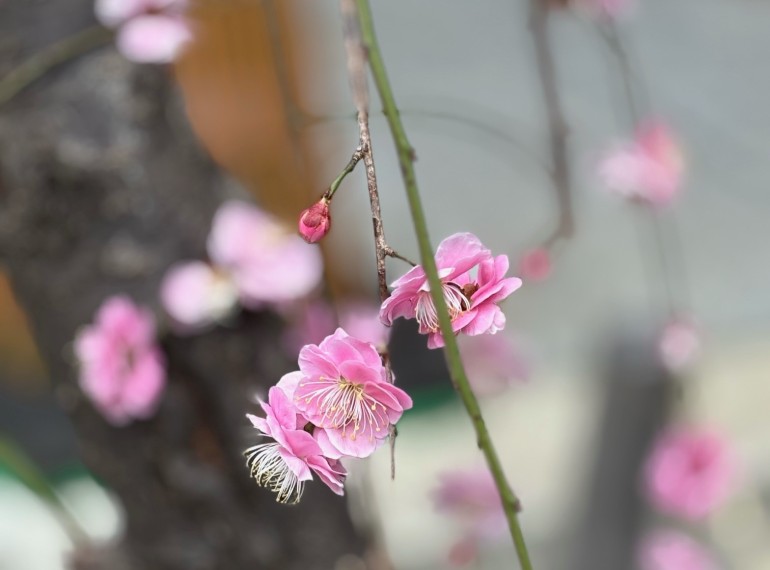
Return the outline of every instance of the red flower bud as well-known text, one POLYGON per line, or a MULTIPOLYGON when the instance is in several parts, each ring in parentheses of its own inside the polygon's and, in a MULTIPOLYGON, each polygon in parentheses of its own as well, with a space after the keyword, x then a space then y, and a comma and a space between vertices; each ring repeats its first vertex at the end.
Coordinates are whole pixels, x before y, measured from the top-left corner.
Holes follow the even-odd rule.
POLYGON ((302 212, 299 219, 299 234, 309 243, 315 243, 321 240, 329 231, 331 224, 331 219, 329 209, 329 202, 326 198, 322 198, 310 207, 302 212))

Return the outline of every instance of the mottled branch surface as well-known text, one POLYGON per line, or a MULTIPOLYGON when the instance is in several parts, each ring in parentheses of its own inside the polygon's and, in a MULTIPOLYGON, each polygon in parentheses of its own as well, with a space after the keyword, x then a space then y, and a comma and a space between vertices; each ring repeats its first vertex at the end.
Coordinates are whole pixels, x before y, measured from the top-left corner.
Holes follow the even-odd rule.
MULTIPOLYGON (((70 343, 78 328, 91 320, 96 308, 109 295, 123 293, 157 309, 157 287, 166 268, 176 260, 202 256, 210 220, 226 189, 221 175, 202 152, 191 133, 168 70, 129 64, 110 48, 102 48, 56 69, 0 109, 0 261, 10 276, 18 299, 27 313, 61 402, 74 424, 84 462, 122 501, 127 517, 127 532, 121 544, 107 552, 78 553, 76 567, 89 569, 194 570, 222 569, 331 570, 345 554, 360 555, 364 546, 354 530, 344 502, 319 485, 311 485, 300 506, 278 506, 270 493, 257 487, 249 477, 240 451, 255 439, 243 413, 257 409, 248 396, 272 384, 290 368, 278 345, 280 320, 268 314, 242 314, 231 326, 188 338, 164 336, 170 383, 156 418, 124 428, 109 427, 79 391, 70 343)), ((33 52, 93 24, 91 0, 5 0, 0 5, 0 76, 33 52)))

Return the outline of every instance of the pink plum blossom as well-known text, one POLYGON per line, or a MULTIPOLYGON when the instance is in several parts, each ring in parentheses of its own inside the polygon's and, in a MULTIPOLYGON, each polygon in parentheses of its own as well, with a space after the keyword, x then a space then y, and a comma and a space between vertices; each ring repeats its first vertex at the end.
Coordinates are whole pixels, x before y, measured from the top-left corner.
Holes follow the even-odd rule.
POLYGON ((737 471, 736 459, 728 442, 722 435, 712 430, 695 427, 679 426, 666 431, 659 436, 646 462, 644 473, 644 485, 647 497, 653 506, 664 513, 692 520, 698 520, 707 516, 724 502, 732 490, 737 471))
POLYGON ((274 441, 263 443, 250 447, 244 452, 251 475, 260 486, 268 487, 277 494, 276 501, 284 503, 297 503, 303 494, 305 482, 313 479, 313 472, 336 494, 343 495, 346 471, 339 461, 325 457, 318 443, 311 434, 304 430, 307 420, 298 413, 290 398, 280 386, 273 386, 268 393, 268 402, 261 405, 267 417, 261 418, 250 414, 246 415, 254 427, 265 436, 271 437, 274 441))
POLYGON ((605 185, 609 190, 629 199, 636 200, 655 207, 664 207, 671 203, 681 191, 683 179, 684 164, 680 148, 671 130, 665 123, 658 121, 647 121, 639 126, 632 141, 621 144, 606 154, 599 166, 599 175, 605 185))
POLYGON ((467 564, 475 559, 479 543, 483 541, 496 540, 504 536, 507 526, 506 519, 499 493, 489 470, 484 467, 442 473, 439 478, 439 484, 432 494, 433 501, 437 511, 456 520, 463 528, 462 535, 450 551, 450 561, 456 565, 467 564))
POLYGON ((116 426, 126 425, 135 419, 146 419, 154 414, 165 386, 166 380, 163 356, 156 344, 154 319, 150 312, 136 306, 128 297, 114 296, 106 300, 98 310, 94 323, 83 328, 77 335, 74 345, 75 352, 80 364, 80 387, 107 421, 116 426))
POLYGON ((229 315, 237 305, 238 293, 235 284, 227 274, 219 271, 214 267, 202 261, 194 261, 175 265, 167 272, 161 285, 160 298, 167 312, 184 330, 193 331, 211 323, 219 321, 229 315))
POLYGON ((525 281, 542 281, 548 278, 552 269, 551 257, 547 248, 535 248, 525 252, 520 261, 519 267, 519 271, 525 281))
MULTIPOLYGON (((521 286, 521 280, 515 277, 505 278, 509 263, 506 255, 493 256, 474 234, 467 233, 457 233, 443 240, 437 249, 436 262, 444 296, 455 333, 463 332, 468 335, 493 334, 505 327, 505 317, 497 304, 521 286)), ((416 266, 392 284, 393 293, 381 306, 380 317, 384 324, 391 326, 397 317, 417 319, 420 333, 428 334, 428 348, 438 348, 445 344, 439 328, 438 314, 431 297, 427 277, 422 266, 416 266)))
POLYGON ((684 319, 675 319, 668 323, 664 328, 659 339, 658 348, 662 364, 675 373, 685 368, 695 359, 700 348, 700 337, 697 329, 692 322, 684 319))
POLYGON ((320 252, 315 248, 309 248, 300 237, 289 232, 286 227, 271 216, 247 202, 232 200, 223 204, 215 215, 208 241, 208 249, 212 262, 230 273, 235 281, 242 303, 249 308, 258 308, 266 303, 281 303, 294 301, 307 295, 318 285, 322 276, 323 267, 320 252))
POLYGON ((299 364, 301 377, 297 377, 294 399, 298 411, 321 430, 316 436, 326 456, 334 458, 342 456, 367 457, 387 438, 390 425, 397 422, 404 411, 412 407, 412 401, 404 391, 389 383, 386 370, 379 354, 372 344, 350 337, 342 328, 317 345, 307 345, 299 353, 299 364))
POLYGON ((478 396, 491 396, 499 394, 511 387, 516 382, 525 381, 529 376, 529 367, 521 352, 521 348, 509 335, 503 333, 494 335, 485 335, 462 337, 458 340, 460 351, 468 377, 474 392, 478 396))
POLYGON ((317 243, 327 234, 331 227, 331 219, 329 209, 329 199, 324 197, 301 213, 298 225, 300 234, 305 241, 309 243, 317 243))
POLYGON ((648 535, 642 540, 639 550, 639 564, 640 570, 717 570, 718 567, 714 559, 707 549, 685 534, 672 530, 659 530, 648 535))
POLYGON ((187 0, 96 0, 95 9, 97 17, 105 26, 117 29, 116 43, 119 50, 126 58, 139 63, 169 63, 175 60, 193 37, 189 24, 184 18, 184 12, 188 5, 187 0))

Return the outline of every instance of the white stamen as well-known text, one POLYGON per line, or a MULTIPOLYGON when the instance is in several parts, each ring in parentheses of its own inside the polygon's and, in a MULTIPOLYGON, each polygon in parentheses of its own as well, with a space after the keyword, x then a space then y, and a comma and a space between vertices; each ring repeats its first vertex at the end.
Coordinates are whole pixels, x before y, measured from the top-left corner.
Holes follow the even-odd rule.
MULTIPOLYGON (((439 324, 438 314, 430 293, 426 291, 421 291, 418 295, 415 311, 415 317, 418 322, 420 332, 424 334, 438 332, 440 327, 439 324)), ((471 302, 465 294, 460 286, 452 282, 442 284, 442 290, 449 312, 450 317, 453 321, 457 316, 470 309, 471 302)))
POLYGON ((268 488, 277 494, 276 502, 298 504, 304 490, 304 482, 299 480, 295 473, 288 466, 280 454, 280 444, 274 442, 261 444, 251 447, 244 451, 247 465, 250 469, 251 476, 255 479, 258 485, 268 488))
MULTIPOLYGON (((344 378, 333 379, 321 377, 314 385, 314 389, 304 396, 306 403, 316 400, 319 411, 323 414, 325 421, 322 427, 337 429, 342 428, 344 433, 347 429, 352 423, 353 430, 349 437, 354 440, 362 425, 367 426, 376 426, 388 422, 384 406, 378 402, 364 391, 364 386, 344 378)), ((374 436, 370 433, 370 440, 374 436)))

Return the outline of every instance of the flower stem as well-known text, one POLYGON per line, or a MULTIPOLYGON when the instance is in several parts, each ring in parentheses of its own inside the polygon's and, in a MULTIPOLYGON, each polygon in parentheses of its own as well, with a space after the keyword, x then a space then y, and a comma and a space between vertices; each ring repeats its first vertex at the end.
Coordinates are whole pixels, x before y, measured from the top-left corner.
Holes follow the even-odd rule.
POLYGON ((445 353, 452 381, 471 419, 476 433, 478 446, 484 455, 499 492, 517 554, 522 570, 533 570, 517 514, 520 509, 520 503, 507 481, 501 464, 482 415, 478 401, 472 391, 463 366, 437 270, 420 196, 414 168, 415 155, 402 123, 375 33, 371 11, 368 0, 356 0, 362 39, 367 51, 369 64, 396 147, 419 247, 422 264, 428 278, 431 295, 438 312, 440 327, 445 343, 445 353))
POLYGON ((0 106, 12 99, 27 87, 53 69, 95 48, 105 44, 113 37, 112 33, 101 26, 94 26, 77 33, 62 40, 29 57, 0 80, 0 106))
POLYGON ((342 182, 355 168, 358 163, 364 156, 363 148, 360 145, 355 151, 348 163, 336 179, 330 184, 329 188, 323 196, 329 200, 331 200, 342 182))

